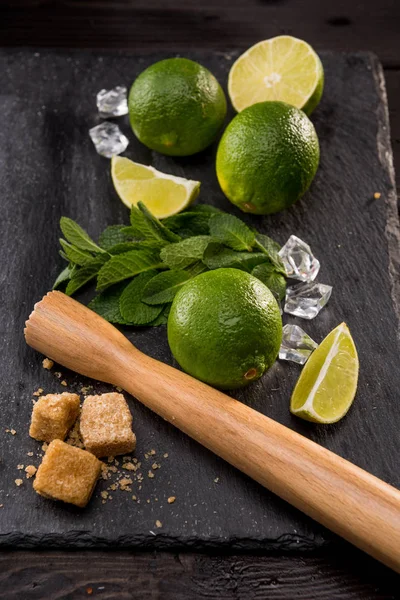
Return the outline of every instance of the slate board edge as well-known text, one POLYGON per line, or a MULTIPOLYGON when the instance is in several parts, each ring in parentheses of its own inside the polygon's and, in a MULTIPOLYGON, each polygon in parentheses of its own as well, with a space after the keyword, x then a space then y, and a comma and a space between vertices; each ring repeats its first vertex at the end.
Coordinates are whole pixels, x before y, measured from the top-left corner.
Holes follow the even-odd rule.
MULTIPOLYGON (((62 535, 56 534, 37 535, 14 531, 0 537, 0 547, 36 548, 42 546, 53 548, 85 548, 90 547, 105 548, 132 548, 152 550, 157 549, 175 550, 180 549, 191 550, 223 549, 257 551, 301 551, 314 550, 331 542, 318 541, 313 538, 287 534, 275 539, 238 537, 234 539, 212 537, 200 539, 184 535, 178 541, 161 533, 138 538, 128 534, 111 540, 104 536, 97 536, 84 531, 71 531, 62 535)), ((360 52, 351 54, 369 58, 377 88, 381 90, 383 100, 377 107, 378 128, 377 135, 377 145, 382 169, 387 175, 390 189, 385 199, 387 214, 386 236, 388 243, 390 258, 390 271, 392 290, 392 298, 397 316, 400 316, 399 280, 400 264, 400 232, 392 157, 387 100, 383 71, 379 61, 375 55, 369 52, 360 52)), ((138 53, 142 55, 151 55, 151 53, 138 53)), ((230 51, 229 56, 237 54, 230 51)), ((331 535, 334 541, 336 536, 331 535)), ((222 55, 227 53, 218 52, 222 55)))
POLYGON ((135 537, 127 535, 116 539, 111 539, 93 535, 88 532, 78 531, 70 531, 63 534, 27 535, 21 532, 15 532, 1 536, 0 543, 1 550, 18 548, 32 550, 40 548, 55 549, 66 549, 93 548, 100 549, 105 548, 109 549, 157 551, 161 550, 170 551, 207 551, 212 550, 262 552, 310 552, 327 547, 332 547, 331 541, 322 541, 296 535, 286 534, 276 539, 232 538, 223 539, 219 538, 200 539, 195 537, 182 537, 178 539, 161 534, 135 537))
POLYGON ((378 58, 373 53, 371 56, 374 76, 376 81, 377 87, 381 90, 382 96, 384 101, 378 105, 378 120, 381 124, 377 136, 377 147, 382 169, 387 171, 391 187, 386 199, 387 218, 386 235, 388 243, 389 255, 389 274, 391 282, 393 304, 398 318, 397 330, 400 338, 400 225, 398 200, 396 190, 396 185, 395 172, 392 152, 387 153, 387 148, 391 149, 390 128, 389 114, 386 87, 383 68, 378 58))

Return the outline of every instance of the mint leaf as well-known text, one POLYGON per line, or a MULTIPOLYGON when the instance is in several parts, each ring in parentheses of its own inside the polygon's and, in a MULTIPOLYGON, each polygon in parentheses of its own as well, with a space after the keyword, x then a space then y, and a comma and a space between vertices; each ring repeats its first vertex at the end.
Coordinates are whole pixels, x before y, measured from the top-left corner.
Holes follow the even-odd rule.
POLYGON ((189 212, 203 213, 207 213, 211 215, 214 214, 218 213, 222 213, 222 211, 216 207, 212 206, 213 205, 202 204, 198 204, 193 206, 188 209, 189 212))
POLYGON ((186 238, 194 236, 205 235, 209 235, 209 225, 210 219, 213 213, 211 214, 207 212, 203 213, 189 212, 185 212, 169 217, 163 220, 163 222, 172 232, 179 234, 182 238, 186 238))
POLYGON ((133 250, 141 249, 141 247, 140 242, 122 242, 108 248, 108 253, 112 255, 116 255, 125 253, 130 251, 133 250))
POLYGON ((63 234, 67 241, 71 244, 82 250, 97 253, 104 253, 105 251, 96 244, 89 236, 86 231, 79 226, 76 222, 69 218, 65 217, 61 217, 60 222, 60 227, 63 234))
POLYGON ((221 243, 215 242, 214 243, 210 243, 204 253, 203 260, 204 264, 210 269, 212 270, 220 268, 237 268, 249 272, 258 264, 265 262, 265 255, 261 253, 237 252, 224 246, 221 243))
POLYGON ((265 283, 265 284, 270 290, 278 302, 279 304, 283 300, 286 294, 286 281, 285 277, 281 274, 275 271, 269 278, 265 283))
POLYGON ((170 244, 161 250, 160 256, 165 264, 171 269, 184 269, 197 261, 202 259, 205 250, 212 241, 211 236, 195 236, 181 241, 181 242, 170 244))
POLYGON ((168 320, 169 313, 171 308, 171 304, 166 304, 162 311, 157 318, 153 321, 148 324, 151 326, 158 326, 162 325, 167 324, 168 320))
POLYGON ((269 263, 264 263, 257 266, 252 270, 252 274, 265 284, 271 291, 279 303, 285 296, 286 290, 286 280, 281 274, 277 272, 273 264, 268 262, 269 263))
POLYGON ((126 253, 113 256, 104 266, 100 271, 98 275, 97 289, 101 290, 113 284, 139 274, 145 272, 164 267, 157 251, 149 249, 144 250, 132 250, 126 253))
POLYGON ((122 316, 119 304, 120 298, 122 293, 128 284, 126 282, 122 282, 111 287, 99 294, 87 305, 95 312, 111 323, 130 325, 122 316))
POLYGON ((111 225, 104 230, 101 234, 98 242, 100 247, 107 251, 108 251, 113 247, 119 244, 132 241, 133 236, 125 232, 126 226, 124 225, 111 225))
POLYGON ((236 251, 247 251, 251 252, 255 242, 255 234, 245 223, 233 215, 227 214, 217 214, 210 219, 210 235, 236 251))
POLYGON ((147 284, 143 293, 142 301, 150 305, 167 303, 172 301, 178 291, 191 277, 187 272, 180 270, 170 270, 155 275, 147 284))
POLYGON ((75 265, 69 264, 59 273, 52 287, 53 290, 58 289, 60 288, 63 283, 65 283, 70 280, 76 270, 76 269, 75 265))
POLYGON ((156 240, 142 240, 140 241, 124 242, 109 248, 108 252, 113 255, 120 254, 133 250, 152 249, 160 251, 167 243, 165 242, 160 242, 156 240))
POLYGON ((103 266, 110 258, 108 254, 104 253, 95 257, 89 262, 80 268, 75 271, 70 280, 67 286, 65 293, 70 296, 74 294, 77 290, 96 277, 99 272, 103 266))
POLYGON ((145 325, 150 323, 156 319, 163 310, 163 305, 159 306, 151 306, 142 302, 143 291, 147 283, 156 275, 156 271, 149 271, 139 275, 129 283, 122 293, 120 300, 120 308, 122 316, 125 320, 134 325, 145 325))
POLYGON ((275 267, 272 262, 268 261, 265 262, 254 267, 254 268, 251 273, 253 275, 264 283, 275 271, 275 267))
POLYGON ((134 249, 151 249, 160 250, 169 243, 165 241, 154 240, 156 239, 145 240, 133 241, 125 242, 117 244, 109 249, 108 252, 111 254, 119 254, 123 252, 123 248, 126 248, 125 252, 134 249))
POLYGON ((265 253, 276 268, 277 271, 285 275, 285 271, 284 266, 281 259, 279 255, 280 245, 268 236, 264 234, 256 233, 256 247, 260 250, 265 253))
POLYGON ((131 221, 131 225, 130 232, 136 237, 148 240, 150 239, 169 242, 176 242, 180 240, 180 236, 172 232, 155 217, 151 213, 145 206, 143 203, 139 202, 138 207, 132 206, 130 219, 131 221))
POLYGON ((64 255, 67 257, 68 261, 80 266, 82 266, 89 262, 93 259, 93 254, 86 251, 80 249, 76 247, 62 239, 59 239, 60 243, 64 251, 64 255))
POLYGON ((193 278, 200 274, 209 270, 205 264, 201 261, 200 260, 186 268, 185 271, 189 273, 190 277, 193 278))

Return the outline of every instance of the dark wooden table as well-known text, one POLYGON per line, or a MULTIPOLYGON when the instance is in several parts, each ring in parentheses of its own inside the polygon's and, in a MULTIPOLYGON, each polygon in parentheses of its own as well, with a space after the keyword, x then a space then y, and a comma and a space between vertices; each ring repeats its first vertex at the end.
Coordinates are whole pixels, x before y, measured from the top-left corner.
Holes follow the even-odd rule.
MULTIPOLYGON (((316 49, 351 50, 371 50, 376 52, 384 66, 388 95, 395 166, 400 174, 400 2, 393 0, 354 2, 347 0, 326 1, 310 0, 202 0, 147 0, 79 1, 11 0, 0 2, 0 44, 6 46, 107 48, 138 50, 181 50, 197 48, 224 50, 247 47, 259 40, 285 33, 307 39, 316 49)), ((400 577, 344 542, 340 546, 316 554, 256 555, 239 555, 108 552, 13 551, 0 553, 0 598, 23 600, 27 599, 78 598, 96 597, 118 599, 138 598, 143 599, 236 598, 295 599, 400 599, 400 577)))

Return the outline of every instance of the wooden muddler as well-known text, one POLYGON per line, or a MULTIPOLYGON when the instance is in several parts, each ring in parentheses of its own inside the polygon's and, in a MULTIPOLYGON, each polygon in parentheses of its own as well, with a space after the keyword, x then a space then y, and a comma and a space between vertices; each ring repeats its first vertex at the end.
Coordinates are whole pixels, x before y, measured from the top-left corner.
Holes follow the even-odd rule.
POLYGON ((28 344, 46 356, 72 370, 89 377, 120 386, 162 417, 273 492, 322 524, 400 573, 400 491, 322 447, 241 403, 179 371, 141 353, 113 326, 92 311, 60 292, 50 292, 35 307, 26 324, 25 335, 28 344))

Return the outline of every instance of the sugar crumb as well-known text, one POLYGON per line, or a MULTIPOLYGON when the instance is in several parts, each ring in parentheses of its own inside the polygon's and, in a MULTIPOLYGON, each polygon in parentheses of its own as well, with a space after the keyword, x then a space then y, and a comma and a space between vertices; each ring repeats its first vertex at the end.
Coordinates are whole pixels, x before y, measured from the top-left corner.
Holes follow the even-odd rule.
POLYGON ((18 486, 18 487, 22 485, 23 484, 23 480, 19 478, 14 480, 16 481, 15 482, 16 486, 18 486))
POLYGON ((93 389, 93 386, 89 385, 90 386, 82 386, 80 389, 80 393, 85 394, 93 389))
POLYGON ((45 358, 42 362, 42 364, 43 368, 49 370, 54 366, 54 362, 48 358, 45 358))
POLYGON ((379 199, 381 197, 381 193, 379 192, 375 192, 374 195, 374 199, 379 199))
POLYGON ((125 491, 132 491, 130 486, 133 482, 131 478, 123 478, 119 480, 119 482, 120 490, 125 491))
POLYGON ((61 379, 62 375, 62 373, 60 372, 56 372, 54 373, 55 377, 58 377, 56 378, 61 379))
POLYGON ((176 498, 175 496, 170 496, 167 501, 168 501, 169 504, 171 504, 175 502, 176 498))
POLYGON ((27 456, 28 456, 32 457, 34 455, 33 451, 29 451, 28 453, 27 451, 27 456))
POLYGON ((168 458, 169 454, 168 453, 164 453, 163 457, 166 458, 168 458))
POLYGON ((215 483, 218 483, 219 481, 219 477, 216 477, 214 480, 215 483))
POLYGON ((136 471, 136 470, 138 467, 131 462, 127 462, 122 464, 122 468, 126 470, 132 471, 136 471))
POLYGON ((66 380, 62 380, 61 383, 62 386, 67 387, 67 385, 68 385, 66 380))
POLYGON ((150 478, 154 478, 155 474, 154 476, 154 473, 151 471, 148 472, 148 477, 150 478))
POLYGON ((37 470, 37 468, 33 465, 29 465, 25 467, 26 476, 28 479, 32 477, 36 474, 37 470))
POLYGON ((162 522, 160 520, 156 520, 155 524, 157 528, 161 528, 162 526, 162 522))
POLYGON ((44 388, 39 387, 34 393, 33 391, 33 396, 38 397, 42 394, 44 390, 42 389, 44 388))
POLYGON ((43 452, 47 452, 46 451, 48 447, 48 443, 46 442, 44 442, 41 447, 41 450, 42 448, 43 452))

